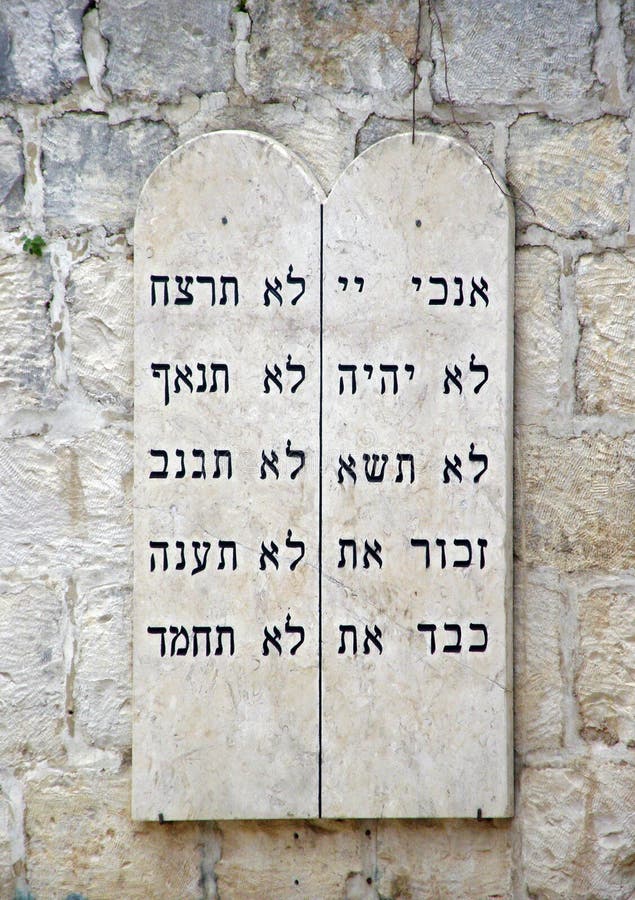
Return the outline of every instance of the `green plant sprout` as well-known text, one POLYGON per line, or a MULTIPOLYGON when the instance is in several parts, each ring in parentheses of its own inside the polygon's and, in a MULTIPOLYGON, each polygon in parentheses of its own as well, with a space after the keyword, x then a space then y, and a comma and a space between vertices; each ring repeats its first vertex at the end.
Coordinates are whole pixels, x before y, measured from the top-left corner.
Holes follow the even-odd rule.
POLYGON ((41 257, 43 249, 46 245, 45 240, 39 235, 30 238, 25 235, 21 238, 23 239, 22 249, 32 255, 41 257))

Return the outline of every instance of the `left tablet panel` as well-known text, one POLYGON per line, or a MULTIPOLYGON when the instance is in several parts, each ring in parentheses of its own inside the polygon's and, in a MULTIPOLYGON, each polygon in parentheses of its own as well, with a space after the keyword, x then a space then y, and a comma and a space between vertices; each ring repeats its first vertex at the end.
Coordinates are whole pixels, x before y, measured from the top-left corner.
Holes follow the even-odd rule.
POLYGON ((133 817, 137 819, 288 818, 318 816, 319 690, 318 658, 320 226, 321 189, 295 156, 271 139, 246 132, 220 132, 196 138, 167 157, 152 174, 142 191, 135 224, 135 411, 133 717, 133 817))

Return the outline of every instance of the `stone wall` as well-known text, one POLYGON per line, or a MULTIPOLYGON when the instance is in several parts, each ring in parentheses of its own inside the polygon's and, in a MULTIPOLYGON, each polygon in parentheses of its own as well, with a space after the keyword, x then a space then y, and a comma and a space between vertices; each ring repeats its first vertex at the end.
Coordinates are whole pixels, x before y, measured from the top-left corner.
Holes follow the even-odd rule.
POLYGON ((515 677, 516 817, 508 822, 469 821, 140 824, 130 822, 130 672, 132 421, 132 222, 143 180, 163 156, 190 137, 220 128, 248 128, 271 135, 302 155, 327 189, 354 155, 383 136, 410 129, 418 3, 410 0, 13 0, 0 4, 0 441, 0 896, 46 898, 262 898, 628 898, 635 889, 635 731, 633 705, 635 650, 633 521, 635 510, 635 203, 634 180, 635 10, 630 0, 437 0, 422 3, 415 106, 418 129, 453 134, 470 142, 507 183, 517 202, 515 448, 515 677), (41 258, 22 250, 23 235, 47 240, 41 258))

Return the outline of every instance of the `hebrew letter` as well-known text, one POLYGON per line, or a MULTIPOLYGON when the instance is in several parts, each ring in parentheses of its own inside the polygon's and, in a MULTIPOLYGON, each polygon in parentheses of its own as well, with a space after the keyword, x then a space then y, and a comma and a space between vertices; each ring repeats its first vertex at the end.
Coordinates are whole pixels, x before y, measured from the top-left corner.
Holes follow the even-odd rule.
POLYGON ((285 632, 289 634, 297 634, 299 637, 297 642, 290 650, 290 655, 294 655, 303 643, 305 638, 305 631, 303 627, 299 626, 293 626, 290 624, 291 618, 289 612, 286 617, 285 632))
POLYGON ((430 545, 428 539, 421 539, 411 538, 411 546, 416 547, 425 547, 425 567, 428 568, 430 567, 430 545))
POLYGON ((293 364, 291 355, 288 355, 287 360, 286 367, 287 371, 292 372, 297 372, 301 374, 298 380, 291 388, 291 393, 295 393, 298 388, 302 383, 305 379, 305 367, 300 364, 293 364))
POLYGON ((290 458, 296 458, 300 460, 298 465, 290 474, 290 479, 294 480, 305 464, 305 452, 301 450, 291 450, 291 441, 288 439, 286 446, 286 455, 290 458))
POLYGON ((264 628, 264 632, 265 638, 263 642, 262 656, 268 656, 270 651, 269 648, 269 644, 278 651, 279 657, 282 653, 282 648, 280 643, 281 633, 279 629, 275 625, 273 628, 273 634, 270 633, 267 627, 264 628))
POLYGON ((357 564, 357 556, 356 543, 354 539, 343 539, 339 538, 340 552, 340 559, 338 563, 338 568, 343 568, 346 566, 345 551, 345 547, 349 547, 352 548, 352 568, 355 569, 357 564))
POLYGON ((197 574, 205 570, 208 555, 210 547, 210 542, 206 541, 201 542, 204 549, 203 559, 201 560, 199 556, 199 548, 201 547, 201 543, 197 541, 192 541, 192 546, 194 550, 195 559, 197 564, 190 574, 193 575, 197 574))
POLYGON ((185 546, 183 541, 176 541, 177 550, 180 550, 181 554, 181 558, 177 564, 176 563, 175 569, 179 571, 185 569, 186 564, 185 555, 185 546))
POLYGON ((279 392, 282 393, 281 371, 277 364, 274 364, 273 371, 265 364, 264 393, 270 393, 271 390, 269 382, 271 382, 277 387, 279 392))
POLYGON ((176 373, 174 381, 174 393, 180 393, 181 389, 181 381, 187 387, 188 387, 191 394, 193 390, 193 385, 191 380, 192 372, 191 368, 187 365, 184 366, 184 370, 180 370, 180 366, 176 365, 176 373))
MULTIPOLYGON (((168 555, 167 553, 168 543, 161 541, 150 541, 149 546, 151 550, 159 549, 163 549, 163 571, 166 571, 168 567, 168 555)), ((155 571, 156 565, 154 553, 151 553, 150 560, 150 570, 151 572, 155 571)))
POLYGON ((388 460, 388 454, 382 454, 381 456, 382 464, 378 472, 376 467, 380 459, 379 454, 373 453, 372 456, 372 467, 369 471, 369 463, 371 459, 368 453, 364 453, 363 457, 365 464, 365 471, 366 477, 369 482, 382 482, 384 477, 385 470, 388 460))
POLYGON ((223 363, 210 363, 210 368, 212 372, 212 383, 210 388, 210 392, 215 392, 218 390, 217 379, 217 373, 222 373, 224 376, 224 393, 228 393, 229 389, 229 375, 228 366, 223 363))
POLYGON ((270 458, 266 455, 264 449, 262 452, 262 461, 260 469, 260 478, 264 480, 267 478, 267 474, 266 470, 267 468, 275 475, 276 481, 279 477, 279 471, 277 466, 278 460, 278 454, 272 449, 270 458))
POLYGON ((300 290, 291 300, 291 305, 295 305, 305 292, 305 279, 301 277, 292 275, 293 271, 293 266, 290 264, 286 280, 289 285, 300 285, 300 290))
POLYGON ((207 626, 193 626, 192 630, 193 634, 193 657, 198 656, 198 634, 205 634, 205 640, 206 650, 205 654, 208 658, 211 653, 211 643, 210 641, 211 627, 207 626))
POLYGON ((225 559, 224 554, 225 550, 232 550, 232 570, 236 570, 237 566, 236 541, 219 540, 220 560, 217 568, 220 570, 225 568, 225 559))
POLYGON ((180 467, 179 471, 175 474, 175 478, 181 478, 185 477, 186 471, 184 462, 184 458, 185 454, 183 449, 177 448, 175 451, 175 455, 180 458, 180 467))
POLYGON ((220 459, 222 458, 226 459, 227 465, 227 478, 228 480, 232 478, 232 467, 231 452, 228 450, 220 450, 216 449, 214 450, 216 465, 212 478, 221 478, 220 459))
POLYGON ((345 634, 347 633, 352 634, 352 650, 353 654, 357 654, 357 638, 356 627, 351 625, 340 625, 339 627, 341 635, 341 643, 337 653, 344 654, 346 651, 346 645, 345 634))
POLYGON ((478 538, 477 543, 480 548, 480 563, 479 568, 482 569, 485 567, 485 560, 484 549, 488 544, 487 540, 483 538, 478 538))
POLYGON ((225 626, 216 626, 216 630, 218 637, 218 645, 215 651, 215 655, 223 655, 223 645, 222 638, 223 634, 229 635, 230 645, 230 656, 233 656, 235 651, 234 635, 234 631, 233 627, 225 626))
POLYGON ((469 460, 472 462, 477 462, 482 464, 482 469, 474 477, 474 483, 478 483, 482 476, 488 470, 488 458, 486 454, 479 454, 475 453, 475 447, 474 442, 470 444, 469 460))
POLYGON ((463 278, 459 276, 455 276, 453 280, 456 285, 458 286, 459 290, 458 296, 454 299, 453 303, 455 306, 459 306, 463 305, 464 300, 463 285, 463 278))
POLYGON ((167 630, 165 627, 157 626, 147 626, 147 634, 161 634, 160 652, 160 656, 164 657, 166 652, 165 635, 167 630))
POLYGON ((383 564, 381 556, 382 547, 377 540, 373 540, 374 548, 365 540, 363 559, 363 567, 367 570, 370 566, 368 556, 372 557, 381 569, 383 564))
POLYGON ((151 306, 154 306, 156 302, 156 284, 163 284, 163 305, 167 306, 169 301, 168 288, 169 276, 164 276, 150 275, 151 283, 151 306))
POLYGON ((461 627, 457 624, 444 624, 445 632, 453 632, 456 636, 456 644, 446 644, 443 648, 443 652, 450 653, 461 653, 461 627))
POLYGON ((408 461, 410 464, 410 484, 414 482, 415 475, 414 466, 414 459, 412 454, 397 453, 398 467, 398 473, 395 481, 400 484, 404 479, 402 465, 408 461))
POLYGON ((204 363, 197 363, 197 368, 201 374, 201 382, 196 388, 196 392, 205 392, 207 388, 206 375, 206 367, 204 363))
POLYGON ((348 278, 344 276, 339 276, 338 279, 338 283, 342 285, 342 291, 346 291, 348 283, 348 278))
POLYGON ((292 540, 292 531, 289 529, 287 533, 286 546, 290 549, 297 549, 300 551, 297 557, 290 565, 289 569, 293 572, 304 556, 305 552, 305 542, 292 540))
POLYGON ((404 370, 408 373, 409 377, 410 382, 411 381, 413 380, 415 368, 413 364, 404 364, 404 370))
POLYGON ((445 367, 445 376, 443 387, 443 394, 449 394, 451 383, 458 389, 460 395, 462 392, 462 385, 461 381, 462 373, 461 369, 454 365, 454 373, 453 375, 448 366, 445 367))
POLYGON ((488 643, 488 634, 486 626, 483 624, 478 624, 470 623, 469 627, 471 631, 481 632, 483 636, 483 643, 479 644, 471 644, 468 648, 468 652, 483 652, 486 650, 488 643))
POLYGON ((179 291, 180 292, 174 300, 175 305, 191 305, 193 302, 193 295, 189 289, 193 282, 193 276, 175 276, 179 291), (183 282, 185 279, 185 285, 183 288, 183 282))
MULTIPOLYGON (((356 372, 357 366, 353 364, 338 364, 338 370, 341 372, 351 372, 351 393, 356 394, 356 372)), ((339 388, 339 393, 341 396, 344 392, 344 380, 342 375, 340 375, 339 388)))
POLYGON ((471 565, 472 557, 472 551, 471 542, 467 539, 454 539, 453 543, 457 547, 465 547, 467 551, 467 558, 462 560, 455 559, 453 563, 453 567, 467 567, 471 565))
POLYGON ((361 293, 363 289, 364 285, 364 278, 360 276, 355 276, 353 280, 355 284, 359 286, 358 288, 358 292, 361 293))
POLYGON ((280 281, 277 277, 274 277, 274 285, 266 277, 265 280, 264 305, 268 308, 270 305, 273 298, 278 301, 280 306, 282 306, 282 296, 280 292, 282 285, 280 281))
POLYGON ((354 484, 358 478, 355 471, 356 461, 349 453, 348 460, 348 464, 340 454, 339 458, 338 479, 338 483, 343 483, 344 479, 344 472, 348 473, 354 484))
POLYGON ((483 300, 486 307, 488 306, 489 300, 487 293, 488 287, 487 281, 482 276, 480 279, 480 288, 473 277, 471 281, 470 306, 473 307, 476 305, 476 300, 477 296, 483 300))
POLYGON ((163 458, 163 471, 151 471, 148 478, 157 478, 164 479, 168 477, 168 456, 167 451, 151 449, 149 452, 151 456, 163 458))
POLYGON ((418 623, 417 627, 418 631, 425 633, 430 633, 430 654, 434 655, 436 651, 435 633, 436 629, 436 625, 427 623, 418 623))
POLYGON ((197 471, 192 471, 192 478, 197 479, 201 478, 206 480, 205 459, 205 452, 201 449, 192 449, 192 457, 201 459, 201 469, 197 471))
POLYGON ((279 567, 277 556, 279 549, 275 542, 272 541, 270 549, 265 546, 264 542, 261 543, 260 570, 266 569, 267 565, 267 558, 271 561, 277 570, 279 567))
POLYGON ((169 384, 168 373, 170 368, 170 364, 160 363, 151 363, 151 366, 153 377, 157 378, 161 378, 161 372, 164 376, 164 405, 169 405, 169 384))
POLYGON ((170 657, 179 656, 186 656, 189 648, 189 636, 187 631, 183 625, 179 629, 175 626, 170 626, 169 631, 173 636, 171 644, 170 657), (176 645, 179 638, 183 638, 185 643, 177 649, 176 645))
POLYGON ((474 393, 478 394, 482 387, 488 381, 488 367, 483 364, 477 364, 475 361, 475 355, 471 354, 469 369, 473 372, 479 372, 483 373, 483 377, 479 384, 474 387, 474 393))
POLYGON ((416 276, 412 276, 412 282, 415 287, 416 292, 419 292, 421 287, 422 282, 421 278, 416 276))
POLYGON ((196 283, 205 283, 211 285, 211 306, 214 306, 216 301, 215 292, 215 282, 214 277, 210 276, 196 276, 196 283))
POLYGON ((443 286, 443 297, 433 298, 429 298, 429 305, 443 305, 447 302, 448 291, 447 280, 443 277, 436 277, 430 276, 429 281, 432 286, 434 284, 443 286))
MULTIPOLYGON (((380 364, 379 368, 381 372, 391 372, 393 375, 393 395, 398 393, 398 383, 397 374, 398 366, 396 365, 380 364)), ((386 392, 385 377, 382 374, 381 383, 381 395, 386 392)))
POLYGON ((447 455, 445 458, 445 463, 443 473, 443 483, 448 484, 450 481, 450 473, 455 476, 459 483, 462 481, 462 476, 460 470, 462 464, 461 460, 458 456, 454 455, 454 463, 451 462, 447 455))
POLYGON ((373 372, 373 368, 372 364, 367 363, 362 366, 364 370, 367 374, 368 380, 370 381, 373 372))
POLYGON ((446 553, 445 549, 446 543, 445 539, 436 539, 435 544, 440 547, 441 553, 441 567, 443 570, 446 566, 446 553))
POLYGON ((229 299, 227 291, 227 286, 230 285, 233 287, 233 296, 234 306, 237 306, 239 301, 238 286, 238 282, 236 276, 221 276, 220 280, 222 287, 221 296, 219 300, 219 305, 226 305, 229 299))
POLYGON ((369 629, 367 625, 365 628, 365 637, 363 643, 363 653, 367 656, 370 652, 370 646, 369 642, 373 644, 381 655, 383 651, 383 647, 381 642, 382 632, 377 626, 374 626, 374 635, 369 629))

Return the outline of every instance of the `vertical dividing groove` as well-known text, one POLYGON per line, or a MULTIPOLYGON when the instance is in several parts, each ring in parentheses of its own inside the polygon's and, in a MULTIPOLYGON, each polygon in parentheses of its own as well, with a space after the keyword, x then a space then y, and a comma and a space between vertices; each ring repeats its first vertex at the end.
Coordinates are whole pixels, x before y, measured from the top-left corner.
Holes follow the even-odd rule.
POLYGON ((318 545, 318 660, 319 666, 318 691, 318 817, 322 818, 322 492, 323 470, 323 289, 324 277, 323 254, 323 204, 320 208, 320 328, 319 351, 319 474, 318 497, 319 522, 318 545))

